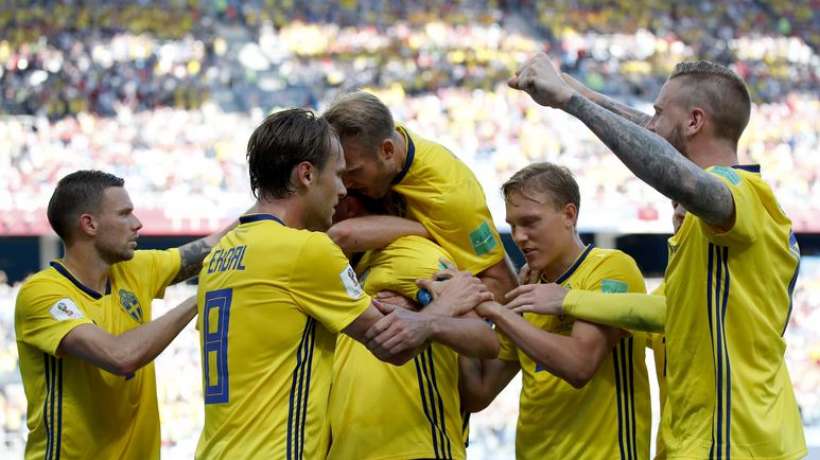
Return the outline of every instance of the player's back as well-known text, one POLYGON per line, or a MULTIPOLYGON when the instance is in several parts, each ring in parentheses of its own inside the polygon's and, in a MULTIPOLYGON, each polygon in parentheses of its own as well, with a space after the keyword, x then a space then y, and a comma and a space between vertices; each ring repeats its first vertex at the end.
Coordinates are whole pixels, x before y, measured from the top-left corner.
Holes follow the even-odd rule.
POLYGON ((224 237, 204 261, 198 292, 198 325, 201 337, 205 408, 205 424, 197 451, 197 458, 323 458, 328 446, 329 429, 325 416, 329 392, 331 367, 337 332, 345 327, 369 305, 369 300, 360 290, 354 276, 349 278, 347 260, 325 234, 287 228, 270 215, 243 216, 239 226, 224 237))
POLYGON ((408 157, 404 168, 395 181, 393 190, 403 196, 407 203, 407 217, 421 223, 430 233, 435 241, 451 254, 458 268, 477 274, 505 259, 500 237, 494 225, 482 187, 470 168, 442 145, 424 138, 400 125, 398 130, 406 137, 408 157))
MULTIPOLYGON (((399 367, 380 362, 362 344, 347 336, 339 335, 333 371, 334 378, 328 414, 333 433, 333 440, 327 460, 401 460, 411 458, 444 458, 462 460, 467 455, 462 440, 465 422, 460 411, 458 354, 446 345, 430 343, 411 361, 399 367)), ((381 291, 392 291, 411 299, 418 299, 417 279, 429 278, 443 267, 440 260, 452 260, 450 254, 433 242, 418 236, 403 236, 379 251, 368 251, 357 264, 365 291, 373 295, 381 291)))

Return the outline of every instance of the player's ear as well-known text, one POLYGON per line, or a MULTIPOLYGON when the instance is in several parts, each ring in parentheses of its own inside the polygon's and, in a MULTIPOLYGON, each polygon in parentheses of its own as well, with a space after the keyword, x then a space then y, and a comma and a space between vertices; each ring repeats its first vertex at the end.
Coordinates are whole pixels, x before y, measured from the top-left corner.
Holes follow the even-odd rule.
POLYGON ((293 183, 298 186, 305 187, 309 186, 316 178, 316 170, 311 162, 303 161, 294 167, 291 179, 293 183))
POLYGON ((564 205, 562 214, 563 214, 566 223, 568 227, 571 226, 573 227, 577 225, 578 210, 577 206, 573 203, 568 203, 564 205))
POLYGON ((97 234, 98 224, 96 219, 92 214, 84 213, 79 216, 79 225, 78 225, 80 233, 90 236, 94 236, 97 234))
POLYGON ((395 144, 392 138, 386 138, 382 143, 380 148, 381 152, 380 151, 381 155, 384 160, 391 160, 395 154, 395 144))
POLYGON ((699 107, 695 107, 690 110, 685 130, 687 137, 693 136, 700 132, 704 127, 706 119, 705 111, 699 107))

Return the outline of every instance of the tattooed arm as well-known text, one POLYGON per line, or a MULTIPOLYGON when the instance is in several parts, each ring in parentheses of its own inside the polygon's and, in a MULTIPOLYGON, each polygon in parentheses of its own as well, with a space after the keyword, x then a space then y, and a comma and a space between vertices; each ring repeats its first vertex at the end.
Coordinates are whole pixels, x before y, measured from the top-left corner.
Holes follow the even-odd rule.
POLYGON ((650 120, 651 116, 638 110, 628 106, 602 94, 595 92, 568 74, 562 74, 563 79, 573 88, 586 98, 600 106, 640 126, 646 126, 650 120))
MULTIPOLYGON (((237 225, 238 221, 234 221, 232 224, 221 230, 205 237, 190 242, 183 245, 178 248, 181 256, 181 265, 176 277, 172 280, 171 285, 188 279, 198 274, 202 266, 202 262, 209 253, 211 249, 223 236, 237 225)), ((252 212, 249 209, 248 213, 252 212)))
POLYGON ((576 93, 569 100, 563 109, 584 122, 635 175, 667 197, 682 204, 686 210, 694 214, 710 225, 720 229, 730 229, 734 220, 734 202, 730 191, 725 184, 687 159, 662 137, 609 111, 576 93))
POLYGON ((512 88, 526 91, 539 104, 561 109, 581 120, 639 178, 666 196, 678 202, 709 225, 721 229, 730 229, 734 222, 734 202, 730 191, 726 185, 685 158, 668 142, 656 134, 590 101, 568 85, 545 54, 539 53, 527 62, 524 66, 508 83, 512 88))

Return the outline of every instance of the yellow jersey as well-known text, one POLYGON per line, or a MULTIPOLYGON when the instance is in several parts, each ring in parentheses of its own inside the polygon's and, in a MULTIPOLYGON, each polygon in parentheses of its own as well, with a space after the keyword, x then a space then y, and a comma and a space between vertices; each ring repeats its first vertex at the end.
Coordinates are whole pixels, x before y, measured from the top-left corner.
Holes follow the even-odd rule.
MULTIPOLYGON (((667 399, 666 376, 666 340, 663 333, 645 333, 647 336, 647 344, 653 351, 656 375, 659 389, 659 399, 660 417, 663 418, 663 410, 667 399)), ((666 444, 663 435, 664 430, 659 427, 657 434, 656 441, 655 460, 665 459, 667 455, 666 448, 666 444)), ((662 283, 652 291, 651 295, 664 296, 664 283, 662 283)))
POLYGON ((21 373, 27 401, 27 425, 29 430, 25 459, 93 458, 106 459, 158 459, 160 455, 160 431, 154 366, 152 362, 126 377, 113 374, 77 357, 58 354, 58 348, 63 338, 76 327, 83 324, 93 324, 113 335, 120 335, 151 320, 152 299, 163 297, 165 288, 177 274, 180 266, 179 251, 173 249, 165 251, 135 251, 133 259, 111 265, 105 293, 100 293, 84 285, 58 260, 51 262, 51 267, 35 274, 25 281, 18 294, 15 311, 15 328, 21 373))
POLYGON ((667 310, 666 329, 668 404, 665 409, 664 435, 670 458, 781 459, 802 458, 807 453, 800 416, 784 357, 786 343, 783 336, 791 310, 791 295, 797 275, 800 253, 790 222, 778 204, 770 188, 761 178, 757 166, 732 168, 719 166, 707 169, 730 189, 735 205, 735 223, 729 231, 719 232, 692 214, 687 214, 679 231, 668 240, 669 258, 665 279, 667 310))
MULTIPOLYGON (((622 338, 602 363, 593 378, 580 390, 550 373, 521 350, 506 336, 499 334, 501 345, 499 359, 519 362, 523 375, 516 435, 516 458, 520 460, 539 459, 648 459, 651 428, 650 397, 645 360, 646 335, 636 335, 622 338)), ((567 271, 555 281, 566 288, 610 292, 645 292, 645 285, 640 271, 632 258, 621 251, 593 248, 590 244, 567 271)), ((570 335, 575 321, 571 316, 560 317, 525 313, 524 318, 538 328, 555 334, 570 335)))
POLYGON ((343 253, 324 233, 288 228, 276 217, 266 213, 241 216, 239 225, 224 236, 205 259, 199 278, 197 323, 201 338, 205 422, 196 453, 197 458, 254 458, 317 459, 326 457, 330 433, 326 417, 336 336, 370 306, 370 298, 362 290, 353 271, 343 253))
MULTIPOLYGON (((462 436, 464 421, 460 409, 458 353, 443 345, 433 343, 412 361, 398 367, 378 361, 363 345, 348 337, 339 335, 337 345, 329 410, 329 415, 333 438, 328 460, 400 460, 427 458, 464 460, 466 454, 462 436)), ((419 290, 415 284, 415 279, 428 278, 441 268, 439 259, 452 260, 447 251, 428 239, 416 236, 400 237, 382 250, 367 252, 356 266, 365 290, 371 296, 382 290, 391 290, 411 299, 417 299, 419 290)))
POLYGON ((398 129, 405 138, 407 155, 403 169, 395 179, 392 189, 404 197, 407 204, 406 217, 419 222, 426 228, 436 242, 451 254, 457 266, 476 275, 504 260, 505 254, 502 243, 487 205, 483 189, 471 170, 451 152, 441 145, 423 138, 399 125, 398 129))

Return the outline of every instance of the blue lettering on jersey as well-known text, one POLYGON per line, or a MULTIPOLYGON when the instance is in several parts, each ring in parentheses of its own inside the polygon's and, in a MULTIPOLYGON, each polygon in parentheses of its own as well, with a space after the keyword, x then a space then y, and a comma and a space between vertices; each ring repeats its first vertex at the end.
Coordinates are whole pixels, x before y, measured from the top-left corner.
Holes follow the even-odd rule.
POLYGON ((208 274, 216 272, 224 272, 230 270, 237 270, 241 271, 245 269, 244 263, 244 257, 246 250, 246 245, 242 245, 226 249, 219 249, 215 251, 208 265, 208 274))

